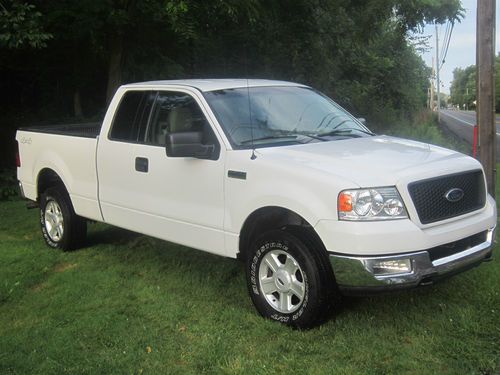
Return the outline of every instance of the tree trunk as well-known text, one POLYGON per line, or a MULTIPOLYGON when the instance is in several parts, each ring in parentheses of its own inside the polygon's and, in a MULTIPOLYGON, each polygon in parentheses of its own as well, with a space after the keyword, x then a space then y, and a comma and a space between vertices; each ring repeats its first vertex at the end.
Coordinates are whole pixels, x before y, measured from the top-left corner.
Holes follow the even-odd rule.
POLYGON ((122 76, 122 65, 123 43, 123 38, 120 34, 111 39, 110 51, 110 55, 108 69, 108 81, 107 88, 106 101, 108 105, 112 99, 117 89, 121 84, 122 76))

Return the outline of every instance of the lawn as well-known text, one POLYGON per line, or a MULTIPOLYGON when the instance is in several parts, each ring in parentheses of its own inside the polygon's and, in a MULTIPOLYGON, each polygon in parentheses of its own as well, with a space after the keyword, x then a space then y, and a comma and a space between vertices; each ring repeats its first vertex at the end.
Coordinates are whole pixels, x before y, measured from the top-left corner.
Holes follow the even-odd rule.
POLYGON ((500 261, 490 262, 434 286, 402 293, 368 298, 346 299, 342 309, 323 326, 307 331, 298 331, 258 317, 246 292, 243 266, 236 260, 226 259, 101 224, 90 224, 88 246, 75 252, 64 253, 46 248, 40 235, 37 210, 26 210, 23 201, 0 202, 0 374, 80 374, 240 373, 255 374, 294 373, 383 374, 389 373, 440 374, 470 373, 485 374, 500 374, 500 261))

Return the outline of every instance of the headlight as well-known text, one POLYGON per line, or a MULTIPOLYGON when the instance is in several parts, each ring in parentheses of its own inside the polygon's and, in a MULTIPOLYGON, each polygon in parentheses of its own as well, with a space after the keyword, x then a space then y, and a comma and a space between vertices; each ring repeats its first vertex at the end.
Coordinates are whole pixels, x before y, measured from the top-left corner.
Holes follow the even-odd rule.
POLYGON ((408 217, 404 204, 396 188, 394 187, 380 187, 382 188, 359 189, 345 190, 340 193, 338 199, 338 212, 340 220, 352 220, 356 221, 369 220, 378 220, 403 219, 408 217))

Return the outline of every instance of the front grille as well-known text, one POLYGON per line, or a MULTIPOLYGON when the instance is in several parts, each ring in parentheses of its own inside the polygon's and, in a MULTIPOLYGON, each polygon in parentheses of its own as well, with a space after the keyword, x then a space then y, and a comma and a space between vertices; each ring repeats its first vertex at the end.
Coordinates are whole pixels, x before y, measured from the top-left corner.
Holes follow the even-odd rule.
POLYGON ((422 224, 427 224, 450 218, 471 212, 484 207, 486 198, 483 174, 481 170, 476 170, 470 172, 455 174, 414 182, 408 185, 408 189, 419 217, 422 224), (455 202, 451 202, 445 197, 448 192, 456 188, 461 189, 464 193, 462 198, 455 202))

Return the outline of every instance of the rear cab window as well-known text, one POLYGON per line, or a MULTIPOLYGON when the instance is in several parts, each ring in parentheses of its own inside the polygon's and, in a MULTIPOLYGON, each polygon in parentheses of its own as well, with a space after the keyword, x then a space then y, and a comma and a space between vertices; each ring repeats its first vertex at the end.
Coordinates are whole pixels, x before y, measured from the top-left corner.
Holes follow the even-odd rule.
POLYGON ((136 143, 143 141, 152 106, 157 93, 153 91, 128 91, 123 96, 118 106, 114 117, 109 135, 110 140, 122 141, 136 143))

